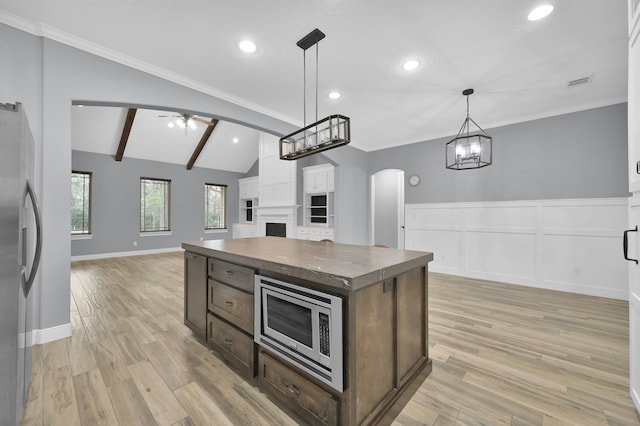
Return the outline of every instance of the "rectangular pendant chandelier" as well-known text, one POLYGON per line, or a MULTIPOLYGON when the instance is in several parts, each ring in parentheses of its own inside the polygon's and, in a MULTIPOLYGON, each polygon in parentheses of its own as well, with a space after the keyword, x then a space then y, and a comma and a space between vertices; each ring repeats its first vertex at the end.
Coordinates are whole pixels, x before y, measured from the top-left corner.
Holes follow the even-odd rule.
POLYGON ((319 121, 294 132, 280 139, 280 158, 286 160, 293 160, 348 144, 350 141, 350 122, 349 118, 341 115, 331 115, 319 121))
POLYGON ((279 143, 280 159, 285 160, 294 160, 324 151, 348 144, 350 140, 350 119, 344 115, 334 114, 320 120, 317 119, 318 87, 318 42, 324 38, 325 34, 318 29, 315 29, 297 42, 297 46, 303 49, 304 67, 304 98, 303 102, 305 127, 281 138, 279 143), (306 49, 316 45, 316 122, 306 126, 306 49))

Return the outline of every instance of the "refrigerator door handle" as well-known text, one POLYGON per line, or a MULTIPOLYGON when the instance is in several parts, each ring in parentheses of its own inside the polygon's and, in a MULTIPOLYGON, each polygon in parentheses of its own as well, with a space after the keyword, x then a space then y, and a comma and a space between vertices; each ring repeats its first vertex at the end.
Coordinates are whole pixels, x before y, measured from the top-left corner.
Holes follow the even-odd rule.
POLYGON ((623 236, 623 251, 624 259, 628 261, 632 261, 638 264, 638 260, 636 259, 632 259, 628 257, 628 233, 631 232, 638 232, 638 226, 636 225, 634 229, 625 230, 623 236))
MULTIPOLYGON (((37 198, 33 189, 29 181, 27 179, 27 194, 31 200, 32 205, 35 217, 36 231, 36 244, 34 258, 28 278, 23 270, 22 274, 24 282, 24 286, 23 290, 25 297, 29 294, 34 281, 39 266, 41 255, 42 245, 42 241, 41 218, 37 198)), ((23 243, 26 245, 26 238, 23 243)))

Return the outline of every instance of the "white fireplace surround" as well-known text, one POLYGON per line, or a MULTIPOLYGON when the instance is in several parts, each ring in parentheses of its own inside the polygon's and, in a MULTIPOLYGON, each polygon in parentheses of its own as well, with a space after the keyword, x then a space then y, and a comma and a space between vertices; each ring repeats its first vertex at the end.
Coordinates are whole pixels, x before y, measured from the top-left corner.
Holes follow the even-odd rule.
POLYGON ((298 205, 291 206, 261 206, 257 208, 257 231, 256 236, 266 236, 266 223, 282 223, 286 224, 286 236, 289 238, 295 238, 296 234, 297 218, 297 213, 298 205))

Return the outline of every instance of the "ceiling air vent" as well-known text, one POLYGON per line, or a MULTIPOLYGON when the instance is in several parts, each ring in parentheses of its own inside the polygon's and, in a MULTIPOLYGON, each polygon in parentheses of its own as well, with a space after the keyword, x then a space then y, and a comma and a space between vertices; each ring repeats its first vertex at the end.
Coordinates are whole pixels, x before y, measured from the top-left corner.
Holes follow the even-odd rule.
POLYGON ((589 76, 585 77, 573 80, 568 82, 567 86, 568 88, 573 87, 579 85, 585 84, 590 82, 592 78, 592 76, 589 76))

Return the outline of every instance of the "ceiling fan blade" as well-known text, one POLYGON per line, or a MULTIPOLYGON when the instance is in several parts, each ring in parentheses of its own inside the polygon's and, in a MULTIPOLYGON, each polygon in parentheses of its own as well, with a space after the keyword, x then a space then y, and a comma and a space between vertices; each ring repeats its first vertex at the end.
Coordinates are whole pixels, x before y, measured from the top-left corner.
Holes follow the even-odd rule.
POLYGON ((191 116, 190 118, 201 123, 209 126, 210 125, 211 125, 218 120, 213 119, 209 120, 194 116, 191 116))

